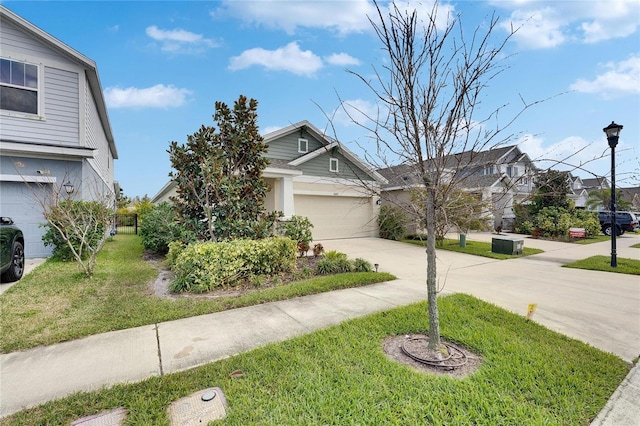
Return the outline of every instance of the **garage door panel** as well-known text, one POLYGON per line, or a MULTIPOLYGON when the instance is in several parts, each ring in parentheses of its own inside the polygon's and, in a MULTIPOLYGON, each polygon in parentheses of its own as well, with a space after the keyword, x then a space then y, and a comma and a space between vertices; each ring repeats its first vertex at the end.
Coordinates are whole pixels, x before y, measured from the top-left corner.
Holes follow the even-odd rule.
POLYGON ((35 198, 33 191, 40 191, 39 187, 35 185, 28 186, 23 182, 0 182, 0 215, 11 217, 18 227, 22 230, 25 240, 25 257, 30 258, 43 257, 47 257, 51 255, 52 248, 44 246, 42 239, 45 229, 39 225, 45 222, 42 212, 35 198))
POLYGON ((314 240, 345 238, 367 237, 375 235, 376 225, 372 207, 369 198, 355 197, 341 197, 302 195, 295 195, 295 207, 296 215, 307 217, 314 226, 312 230, 314 240))

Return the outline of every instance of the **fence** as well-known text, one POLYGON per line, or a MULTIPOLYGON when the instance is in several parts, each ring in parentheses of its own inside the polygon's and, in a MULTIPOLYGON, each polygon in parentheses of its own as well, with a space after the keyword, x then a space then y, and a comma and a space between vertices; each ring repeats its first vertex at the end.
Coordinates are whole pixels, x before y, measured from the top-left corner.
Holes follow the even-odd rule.
POLYGON ((138 234, 138 214, 116 214, 114 226, 114 234, 138 234))

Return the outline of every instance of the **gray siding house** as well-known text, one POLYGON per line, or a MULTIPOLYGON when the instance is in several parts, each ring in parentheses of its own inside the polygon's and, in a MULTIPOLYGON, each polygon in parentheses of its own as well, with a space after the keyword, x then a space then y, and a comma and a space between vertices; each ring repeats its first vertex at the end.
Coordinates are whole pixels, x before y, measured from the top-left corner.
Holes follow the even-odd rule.
MULTIPOLYGON (((386 180, 362 161, 352 152, 305 120, 262 136, 269 149, 266 155, 271 162, 262 175, 270 188, 265 201, 265 211, 282 211, 285 220, 294 215, 307 217, 314 226, 312 230, 314 240, 345 238, 370 237, 378 236, 377 218, 379 209, 379 188, 386 180)), ((167 201, 176 196, 175 182, 170 181, 151 199, 155 203, 167 201)))
POLYGON ((66 182, 73 186, 70 193, 60 195, 87 200, 108 196, 115 200, 117 184, 114 180, 114 161, 118 156, 107 112, 96 64, 92 60, 0 5, 0 215, 12 217, 25 234, 25 253, 27 258, 48 257, 52 247, 45 247, 41 239, 44 230, 40 225, 45 221, 38 200, 43 200, 49 192, 59 193, 66 182))

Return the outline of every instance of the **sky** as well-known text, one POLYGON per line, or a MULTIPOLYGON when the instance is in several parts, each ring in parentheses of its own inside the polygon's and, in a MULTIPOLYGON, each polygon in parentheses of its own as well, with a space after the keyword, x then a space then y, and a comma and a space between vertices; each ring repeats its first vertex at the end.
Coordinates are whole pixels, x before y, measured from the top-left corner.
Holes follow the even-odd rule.
MULTIPOLYGON (((365 130, 349 121, 340 107, 340 100, 368 112, 376 109, 376 97, 353 73, 368 76, 385 64, 385 54, 368 18, 377 16, 372 2, 366 0, 284 1, 1 1, 4 6, 96 62, 119 157, 115 164, 115 177, 127 197, 154 195, 168 182, 171 166, 167 150, 171 141, 183 143, 203 125, 213 126, 214 103, 220 100, 231 107, 241 94, 258 101, 258 125, 262 134, 305 120, 328 133, 361 157, 376 155, 365 130)), ((611 160, 609 147, 602 129, 613 121, 624 126, 616 152, 616 184, 621 187, 640 187, 640 4, 637 0, 573 1, 441 1, 438 11, 460 16, 465 32, 485 27, 492 13, 500 19, 494 35, 505 39, 510 28, 520 27, 503 48, 505 70, 485 89, 487 106, 510 105, 516 112, 523 100, 528 103, 541 102, 527 109, 508 129, 516 136, 512 141, 543 169, 553 164, 545 160, 567 160, 571 165, 556 164, 553 169, 570 170, 579 177, 610 176, 611 160)), ((396 3, 423 16, 432 8, 427 1, 396 3)), ((380 0, 380 6, 385 9, 390 3, 380 0)))

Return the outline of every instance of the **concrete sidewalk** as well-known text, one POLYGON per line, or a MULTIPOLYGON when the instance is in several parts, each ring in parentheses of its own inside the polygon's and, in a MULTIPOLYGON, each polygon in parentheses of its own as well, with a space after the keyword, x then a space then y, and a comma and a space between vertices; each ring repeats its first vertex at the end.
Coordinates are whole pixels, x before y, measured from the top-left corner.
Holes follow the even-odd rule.
MULTIPOLYGON (((344 252, 351 258, 361 257, 380 265, 380 270, 392 273, 400 279, 391 282, 321 294, 92 336, 78 340, 21 352, 0 355, 0 417, 74 392, 92 390, 117 383, 138 381, 148 377, 179 371, 228 357, 271 342, 280 341, 374 312, 417 302, 426 298, 425 278, 426 259, 423 248, 379 239, 354 239, 323 242, 326 249, 344 252)), ((562 268, 561 263, 598 254, 609 255, 606 243, 579 245, 527 239, 524 246, 543 248, 545 253, 524 258, 501 261, 438 250, 439 276, 446 292, 465 292, 522 315, 526 313, 528 303, 538 303, 534 320, 548 327, 631 361, 640 354, 640 278, 636 276, 562 268)), ((598 425, 636 425, 640 414, 640 375, 636 366, 593 424, 598 425)), ((640 241, 640 237, 624 235, 618 242, 618 257, 638 258, 640 250, 628 247, 640 241)), ((469 234, 468 240, 490 240, 491 234, 469 234)))

